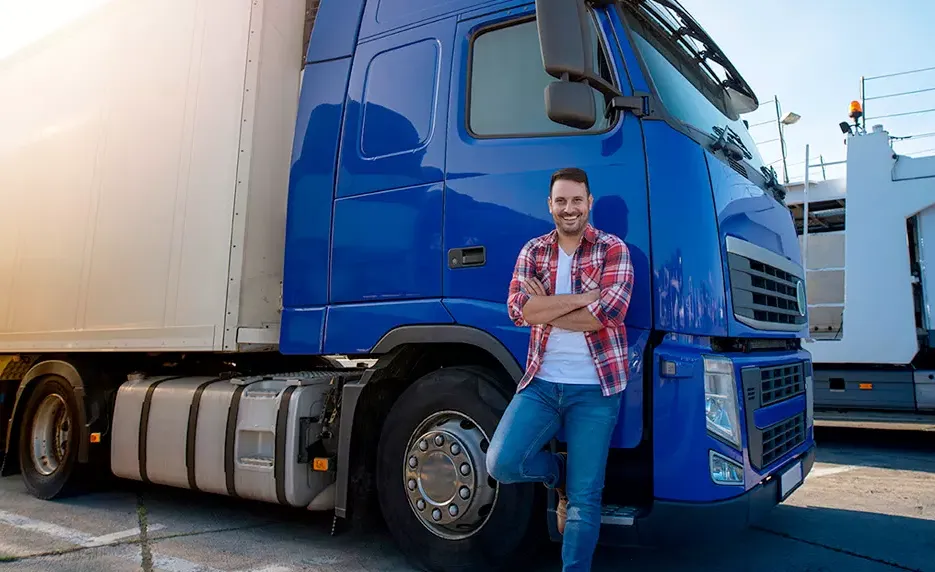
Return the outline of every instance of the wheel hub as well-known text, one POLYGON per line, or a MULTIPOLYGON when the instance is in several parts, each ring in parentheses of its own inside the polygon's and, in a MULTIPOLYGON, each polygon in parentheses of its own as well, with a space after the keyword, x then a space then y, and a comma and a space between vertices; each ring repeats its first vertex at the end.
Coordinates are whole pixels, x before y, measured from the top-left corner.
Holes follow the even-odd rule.
POLYGON ((47 395, 37 408, 32 426, 32 447, 31 456, 35 468, 41 475, 48 476, 55 472, 68 455, 70 438, 70 423, 67 406, 62 396, 55 394, 47 395))
POLYGON ((419 427, 410 441, 404 463, 404 486, 415 515, 434 534, 447 539, 462 539, 473 534, 483 526, 492 510, 497 494, 496 482, 487 475, 485 457, 489 441, 485 433, 468 416, 455 412, 441 412, 427 419, 419 427))

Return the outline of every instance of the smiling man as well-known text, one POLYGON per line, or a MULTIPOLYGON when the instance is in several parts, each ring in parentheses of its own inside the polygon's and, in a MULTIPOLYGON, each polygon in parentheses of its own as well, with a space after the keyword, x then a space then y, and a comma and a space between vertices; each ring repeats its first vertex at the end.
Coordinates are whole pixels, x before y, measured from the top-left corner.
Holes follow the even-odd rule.
POLYGON ((520 251, 509 290, 508 308, 511 319, 519 326, 532 326, 526 372, 492 439, 487 458, 489 474, 502 483, 541 482, 558 492, 558 528, 563 534, 563 571, 589 570, 599 534, 601 501, 607 457, 629 371, 624 321, 631 297, 634 275, 627 245, 618 237, 595 229, 588 221, 593 199, 585 171, 567 167, 552 174, 548 204, 556 229, 548 234, 530 240, 520 251), (564 428, 567 454, 552 455, 544 446, 564 428))

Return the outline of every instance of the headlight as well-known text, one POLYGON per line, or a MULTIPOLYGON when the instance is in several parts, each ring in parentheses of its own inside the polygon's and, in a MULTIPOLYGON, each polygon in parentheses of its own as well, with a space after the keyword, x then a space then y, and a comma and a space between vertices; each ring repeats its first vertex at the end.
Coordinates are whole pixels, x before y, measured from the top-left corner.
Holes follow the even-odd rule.
POLYGON ((738 404, 736 396, 736 384, 733 371, 733 363, 728 359, 724 358, 704 357, 705 401, 706 425, 708 431, 740 449, 741 445, 738 404))
POLYGON ((740 465, 715 451, 711 450, 709 453, 709 468, 712 480, 717 484, 726 485, 742 485, 744 481, 743 469, 740 465))

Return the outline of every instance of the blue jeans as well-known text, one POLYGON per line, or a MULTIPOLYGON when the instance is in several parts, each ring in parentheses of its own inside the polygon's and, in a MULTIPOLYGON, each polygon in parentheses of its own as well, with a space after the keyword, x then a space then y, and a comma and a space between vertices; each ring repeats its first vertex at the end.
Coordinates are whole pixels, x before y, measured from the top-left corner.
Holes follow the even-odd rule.
POLYGON ((567 448, 564 488, 568 499, 567 518, 562 547, 563 568, 565 572, 590 570, 600 530, 601 504, 609 446, 619 415, 622 393, 605 398, 598 386, 560 384, 534 379, 524 390, 515 395, 505 412, 490 443, 487 455, 488 473, 501 483, 541 482, 551 489, 560 483, 560 460, 544 447, 563 429, 567 448))

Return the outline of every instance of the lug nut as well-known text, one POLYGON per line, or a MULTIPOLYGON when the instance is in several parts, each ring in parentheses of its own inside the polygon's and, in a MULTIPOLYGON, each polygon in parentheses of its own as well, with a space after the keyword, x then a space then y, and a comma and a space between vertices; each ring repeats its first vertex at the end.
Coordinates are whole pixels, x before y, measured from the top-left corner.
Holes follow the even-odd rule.
POLYGON ((440 520, 442 515, 440 510, 437 508, 433 510, 432 515, 433 519, 436 521, 440 520))
POLYGON ((461 487, 459 491, 459 495, 463 500, 467 500, 470 496, 470 490, 466 487, 461 487))
POLYGON ((461 450, 460 446, 456 443, 451 445, 451 453, 454 455, 459 455, 461 451, 461 450))
POLYGON ((444 437, 441 435, 437 435, 434 440, 435 444, 438 446, 442 446, 444 443, 444 437))
POLYGON ((425 509, 426 504, 424 500, 422 499, 418 499, 416 503, 417 508, 421 511, 425 509))
POLYGON ((408 487, 410 491, 414 491, 416 487, 417 484, 415 480, 411 479, 408 482, 408 487))
POLYGON ((448 511, 449 513, 452 517, 457 516, 459 510, 457 505, 453 504, 449 506, 448 511))
POLYGON ((417 459, 413 456, 412 458, 411 456, 408 462, 410 468, 416 468, 418 463, 417 459))
POLYGON ((422 451, 427 451, 428 447, 428 445, 427 441, 423 439, 423 440, 420 441, 419 445, 419 449, 422 451))
POLYGON ((464 476, 466 476, 470 474, 471 470, 470 466, 467 463, 463 463, 460 467, 460 473, 464 476))

